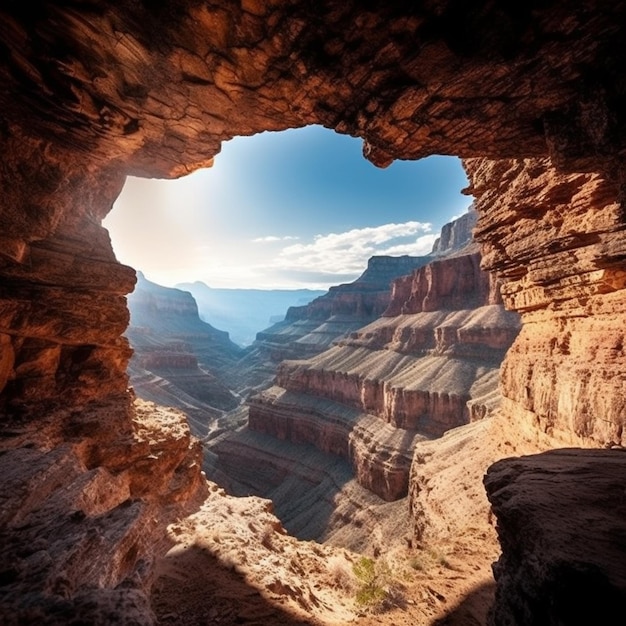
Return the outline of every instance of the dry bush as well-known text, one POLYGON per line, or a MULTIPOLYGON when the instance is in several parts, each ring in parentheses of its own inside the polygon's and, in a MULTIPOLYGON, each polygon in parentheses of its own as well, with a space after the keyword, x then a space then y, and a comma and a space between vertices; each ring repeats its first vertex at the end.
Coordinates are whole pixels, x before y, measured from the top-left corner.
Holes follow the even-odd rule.
POLYGON ((355 580, 350 566, 346 559, 340 556, 332 556, 328 562, 328 571, 332 579, 337 586, 348 593, 353 593, 355 585, 355 580))

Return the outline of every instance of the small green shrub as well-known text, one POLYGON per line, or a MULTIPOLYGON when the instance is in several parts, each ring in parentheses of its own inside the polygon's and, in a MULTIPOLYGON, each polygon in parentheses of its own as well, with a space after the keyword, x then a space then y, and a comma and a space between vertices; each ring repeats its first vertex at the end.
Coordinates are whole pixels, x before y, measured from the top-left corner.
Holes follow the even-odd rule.
POLYGON ((353 564, 353 572, 357 580, 356 600, 357 604, 373 609, 380 608, 389 594, 387 588, 391 577, 391 573, 388 566, 383 562, 378 562, 368 557, 362 557, 357 562, 353 564))
POLYGON ((438 564, 448 569, 454 569, 454 568, 448 559, 446 555, 442 551, 433 549, 430 553, 434 561, 438 564))

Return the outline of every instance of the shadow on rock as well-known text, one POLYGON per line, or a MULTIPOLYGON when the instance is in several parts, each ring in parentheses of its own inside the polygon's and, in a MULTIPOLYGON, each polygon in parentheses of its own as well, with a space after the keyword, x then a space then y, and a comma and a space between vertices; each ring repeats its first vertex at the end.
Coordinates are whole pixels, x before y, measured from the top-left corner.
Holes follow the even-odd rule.
POLYGON ((487 616, 495 595, 495 582, 491 581, 475 588, 453 608, 442 617, 433 622, 432 626, 484 626, 487 622, 487 616))

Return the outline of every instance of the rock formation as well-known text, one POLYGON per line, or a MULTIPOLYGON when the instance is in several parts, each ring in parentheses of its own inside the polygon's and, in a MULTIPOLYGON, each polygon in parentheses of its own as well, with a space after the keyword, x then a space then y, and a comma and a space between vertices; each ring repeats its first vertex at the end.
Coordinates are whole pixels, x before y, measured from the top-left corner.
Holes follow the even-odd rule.
POLYGON ((431 256, 449 256, 455 252, 462 250, 467 246, 474 243, 473 234, 478 215, 473 205, 471 205, 467 212, 443 226, 440 236, 434 242, 431 256))
POLYGON ((283 320, 287 311, 291 306, 301 306, 324 294, 323 290, 295 289, 274 289, 270 290, 252 289, 212 288, 200 281, 190 283, 180 283, 176 285, 179 289, 190 291, 197 303, 201 318, 220 328, 228 331, 231 339, 240 346, 247 347, 253 343, 258 332, 278 320, 283 320))
POLYGON ((151 584, 156 545, 163 545, 163 525, 197 505, 207 494, 206 483, 200 474, 201 448, 191 437, 184 414, 139 402, 128 413, 110 404, 73 413, 64 425, 56 423, 34 435, 21 433, 31 445, 6 451, 0 458, 3 477, 0 546, 2 590, 0 612, 4 624, 52 624, 69 623, 78 618, 89 623, 105 623, 118 618, 126 623, 152 624, 147 592, 151 584))
POLYGON ((328 293, 303 306, 290 307, 284 321, 258 333, 254 347, 270 357, 273 361, 278 362, 288 358, 302 358, 316 354, 329 347, 334 340, 371 322, 380 316, 387 308, 391 295, 391 285, 393 280, 429 262, 429 256, 419 257, 402 256, 398 257, 374 256, 369 259, 365 272, 353 282, 330 287, 328 293))
POLYGON ((566 445, 603 446, 624 443, 624 424, 626 409, 622 372, 626 356, 623 349, 626 273, 622 266, 626 241, 624 225, 620 223, 621 205, 616 201, 616 185, 599 174, 561 174, 547 160, 503 161, 469 160, 466 165, 480 215, 476 233, 484 254, 483 267, 503 279, 503 298, 506 306, 522 315, 523 327, 503 366, 502 379, 505 413, 518 423, 529 422, 566 445))
POLYGON ((623 608, 626 597, 626 544, 624 538, 626 507, 624 496, 626 469, 623 450, 596 450, 562 449, 531 456, 501 460, 490 468, 485 478, 485 486, 498 522, 498 532, 503 554, 493 568, 497 583, 496 600, 490 619, 490 624, 573 624, 598 623, 617 626, 623 622, 623 608))
POLYGON ((277 362, 287 359, 296 359, 310 357, 330 347, 335 340, 366 325, 381 316, 387 309, 391 300, 393 284, 398 277, 409 275, 414 270, 427 264, 436 256, 449 256, 464 249, 472 243, 472 230, 476 221, 476 212, 471 207, 467 213, 443 226, 441 235, 436 241, 430 254, 422 257, 398 256, 375 256, 370 258, 365 272, 354 282, 331 287, 327 294, 317 298, 306 306, 292 307, 288 310, 285 320, 259 333, 253 348, 277 362))
MULTIPOLYGON (((623 440, 624 302, 624 153, 626 141, 623 40, 626 8, 622 0, 534 3, 429 1, 416 6, 402 2, 280 2, 116 2, 62 3, 43 0, 33 10, 13 1, 0 8, 2 189, 0 247, 0 399, 3 463, 16 467, 30 455, 62 454, 67 444, 92 452, 78 467, 86 481, 92 470, 115 472, 132 458, 133 420, 126 368, 131 353, 123 334, 129 318, 124 297, 133 288, 134 272, 116 263, 105 231, 99 226, 128 174, 173 177, 210 163, 229 137, 316 123, 364 139, 364 155, 376 165, 438 153, 480 159, 467 162, 479 217, 478 237, 484 249, 484 265, 504 280, 504 302, 522 313, 524 327, 507 358, 502 377, 505 413, 517 426, 577 444, 603 446, 623 440)), ((47 576, 34 575, 35 564, 48 562, 45 554, 36 555, 31 567, 4 576, 10 587, 2 599, 28 590, 34 612, 63 599, 63 622, 94 617, 84 613, 102 598, 119 595, 118 580, 158 549, 159 524, 144 543, 134 544, 121 561, 100 508, 85 507, 83 525, 103 542, 97 554, 110 576, 83 576, 85 559, 69 559, 59 586, 46 587, 47 576)), ((40 517, 39 536, 58 537, 67 509, 59 483, 48 483, 56 513, 40 517)), ((116 507, 125 524, 160 491, 159 481, 133 493, 129 507, 116 507)), ((6 522, 1 529, 13 556, 36 547, 29 534, 6 522)), ((2 498, 10 512, 44 505, 44 494, 35 502, 3 485, 2 498)), ((128 593, 112 619, 138 611, 148 623, 144 598, 128 593)), ((91 501, 106 501, 110 481, 94 480, 91 501)), ((193 484, 199 477, 190 470, 183 483, 193 484)))
POLYGON ((408 475, 415 443, 426 435, 436 436, 453 427, 484 417, 498 403, 497 378, 499 364, 518 331, 517 316, 505 311, 500 302, 498 284, 479 268, 479 255, 475 253, 435 261, 394 282, 392 301, 382 318, 337 343, 334 347, 309 360, 283 362, 279 368, 275 387, 249 399, 249 428, 295 442, 311 443, 321 449, 350 459, 360 483, 388 501, 403 497, 408 491, 408 475))
POLYGON ((144 399, 183 409, 189 416, 194 435, 202 437, 207 434, 210 421, 239 405, 239 400, 223 380, 223 371, 233 365, 241 354, 241 349, 229 340, 228 333, 216 329, 199 319, 197 304, 190 293, 178 289, 166 288, 149 281, 139 272, 137 286, 127 299, 131 316, 129 329, 126 334, 134 351, 129 368, 131 383, 138 396, 144 399))

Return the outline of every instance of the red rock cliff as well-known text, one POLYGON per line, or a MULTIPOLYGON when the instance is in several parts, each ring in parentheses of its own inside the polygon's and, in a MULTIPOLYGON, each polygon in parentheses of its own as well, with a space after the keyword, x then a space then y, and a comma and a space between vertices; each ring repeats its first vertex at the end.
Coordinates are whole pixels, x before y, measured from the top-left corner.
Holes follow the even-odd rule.
POLYGON ((603 176, 587 174, 559 174, 547 160, 501 161, 472 160, 466 164, 480 217, 475 234, 484 250, 483 266, 504 281, 502 292, 506 307, 521 312, 523 324, 522 331, 509 352, 502 368, 503 410, 514 420, 535 425, 562 442, 596 446, 625 443, 626 396, 623 385, 626 356, 623 347, 626 306, 626 270, 622 267, 626 245, 625 228, 620 222, 622 209, 616 201, 616 186, 603 176))
POLYGON ((419 433, 439 435, 448 429, 482 417, 498 404, 497 375, 499 363, 518 332, 518 316, 505 312, 498 303, 498 284, 480 270, 478 253, 436 261, 395 282, 392 303, 384 317, 339 342, 336 346, 307 361, 286 361, 278 368, 277 387, 250 399, 249 425, 251 429, 298 441, 313 443, 325 451, 350 456, 360 482, 386 499, 393 499, 406 494, 411 451, 419 433), (394 310, 401 310, 403 314, 393 315, 394 310))
MULTIPOLYGON (((62 3, 42 0, 32 12, 19 3, 5 3, 0 10, 0 93, 3 197, 0 208, 0 398, 3 462, 62 451, 67 443, 100 451, 83 470, 112 467, 116 453, 131 459, 129 395, 125 394, 128 345, 122 337, 128 318, 123 295, 132 289, 134 272, 115 263, 101 222, 127 175, 176 176, 210 163, 224 139, 315 123, 364 138, 364 155, 377 165, 439 153, 499 160, 468 163, 481 220, 478 236, 486 250, 485 263, 506 280, 505 303, 522 311, 525 326, 506 362, 503 377, 508 415, 566 439, 600 445, 623 440, 624 219, 626 126, 624 99, 624 2, 614 1, 528 3, 484 2, 368 2, 258 2, 118 2, 62 3), (111 400, 123 393, 121 406, 111 400)), ((36 588, 67 602, 80 619, 80 589, 62 581, 36 588)), ((60 498, 58 511, 38 534, 54 536, 68 513, 60 498)), ((3 491, 11 510, 30 505, 27 489, 3 491)), ((104 597, 118 585, 115 576, 85 580, 104 597)), ((109 567, 121 561, 106 548, 113 543, 104 531, 100 552, 109 567)), ((23 569, 22 590, 37 591, 28 573, 40 554, 23 569)), ((67 565, 73 581, 80 581, 82 558, 67 565)), ((8 528, 5 546, 21 541, 18 526, 8 528)), ((98 508, 85 512, 87 525, 97 524, 98 508)), ((94 492, 106 500, 108 481, 100 481, 94 492)), ((122 562, 142 560, 133 545, 122 562)), ((37 596, 30 607, 46 604, 37 596)), ((130 505, 142 507, 141 494, 130 505)))

